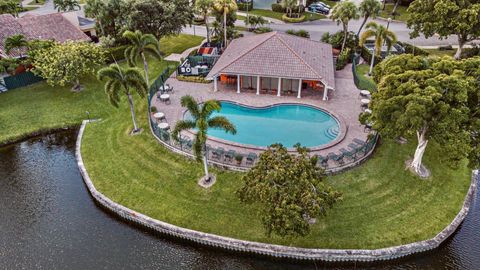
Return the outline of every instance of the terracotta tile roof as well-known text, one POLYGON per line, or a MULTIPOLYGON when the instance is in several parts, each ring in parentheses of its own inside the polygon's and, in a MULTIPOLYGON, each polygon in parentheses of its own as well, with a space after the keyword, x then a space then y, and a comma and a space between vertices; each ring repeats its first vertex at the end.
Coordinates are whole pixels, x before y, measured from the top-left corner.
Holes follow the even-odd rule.
MULTIPOLYGON (((27 40, 39 39, 46 40, 54 40, 58 42, 65 42, 69 40, 78 41, 88 41, 91 39, 74 25, 67 20, 61 13, 53 13, 55 14, 41 15, 29 15, 19 18, 15 18, 8 14, 0 15, 0 36, 0 55, 5 55, 4 46, 4 39, 15 34, 23 34, 27 40)), ((10 54, 10 56, 19 56, 22 52, 17 51, 10 54)))
POLYGON ((232 42, 219 59, 206 78, 211 78, 220 73, 224 73, 248 75, 258 75, 268 77, 299 78, 311 80, 319 80, 333 88, 335 87, 333 54, 331 45, 299 37, 276 32, 273 32, 264 34, 246 37, 234 40, 232 42))

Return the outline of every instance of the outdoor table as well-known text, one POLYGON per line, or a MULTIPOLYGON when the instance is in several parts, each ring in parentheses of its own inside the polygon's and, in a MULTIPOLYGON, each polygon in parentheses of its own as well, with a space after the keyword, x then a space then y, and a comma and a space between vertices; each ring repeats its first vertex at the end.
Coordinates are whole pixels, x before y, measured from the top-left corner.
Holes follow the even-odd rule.
POLYGON ((169 129, 169 124, 167 123, 162 122, 164 123, 159 123, 158 126, 160 129, 167 130, 169 129))
POLYGON ((370 101, 369 99, 361 99, 361 102, 362 106, 369 106, 367 105, 371 102, 370 101))
POLYGON ((160 96, 160 100, 164 102, 170 101, 169 100, 170 96, 168 95, 170 94, 163 94, 160 96))
POLYGON ((162 112, 158 112, 153 115, 155 119, 156 118, 158 120, 164 119, 165 118, 165 114, 162 112))
POLYGON ((361 96, 370 96, 371 92, 370 94, 370 91, 366 90, 361 90, 360 93, 361 96))

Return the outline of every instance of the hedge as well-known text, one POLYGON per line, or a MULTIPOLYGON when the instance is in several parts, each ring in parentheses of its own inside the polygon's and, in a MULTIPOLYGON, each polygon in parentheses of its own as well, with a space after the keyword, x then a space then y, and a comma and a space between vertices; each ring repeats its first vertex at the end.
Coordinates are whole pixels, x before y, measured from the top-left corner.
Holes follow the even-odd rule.
POLYGON ((282 16, 282 20, 285 22, 290 23, 299 23, 304 21, 305 20, 305 16, 303 15, 297 18, 291 18, 287 16, 289 15, 285 14, 282 16))
MULTIPOLYGON (((400 45, 405 49, 405 53, 407 53, 417 55, 421 55, 428 56, 429 54, 430 53, 420 48, 408 43, 402 42, 396 42, 400 45)), ((362 56, 363 58, 363 55, 362 56)))
POLYGON ((247 6, 249 11, 250 11, 254 8, 253 1, 253 0, 249 3, 237 3, 238 9, 238 10, 243 11, 247 11, 247 6))
POLYGON ((107 53, 106 52, 107 63, 113 63, 113 62, 125 59, 124 50, 129 46, 127 45, 121 45, 119 46, 106 49, 107 53))
POLYGON ((281 4, 279 4, 275 3, 271 5, 271 7, 272 11, 281 13, 285 12, 285 10, 281 4))
POLYGON ((211 82, 207 80, 204 77, 200 76, 191 76, 177 75, 176 79, 180 81, 192 82, 197 83, 203 83, 207 84, 211 82))

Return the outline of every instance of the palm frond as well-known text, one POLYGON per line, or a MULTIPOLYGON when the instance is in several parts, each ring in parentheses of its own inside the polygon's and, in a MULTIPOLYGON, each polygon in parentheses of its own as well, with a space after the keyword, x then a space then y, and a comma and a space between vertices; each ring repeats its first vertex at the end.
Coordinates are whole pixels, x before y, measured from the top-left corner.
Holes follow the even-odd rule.
POLYGON ((176 123, 175 127, 172 132, 172 136, 174 140, 178 142, 180 138, 179 138, 178 134, 179 135, 181 131, 187 130, 195 128, 196 125, 194 121, 188 120, 180 120, 176 123))
POLYGON ((221 104, 219 101, 215 100, 208 100, 203 104, 202 109, 200 114, 202 118, 207 119, 208 119, 211 114, 215 111, 217 111, 217 112, 221 110, 221 104))
POLYGON ((361 34, 359 42, 359 45, 362 46, 364 45, 365 41, 372 37, 376 36, 376 32, 370 29, 369 29, 365 31, 361 34))
POLYGON ((196 137, 195 135, 194 143, 193 141, 192 149, 197 161, 201 161, 202 159, 202 154, 203 146, 205 142, 205 141, 201 139, 201 136, 198 136, 198 133, 196 137))
POLYGON ((113 64, 108 67, 103 68, 101 69, 97 72, 97 76, 98 80, 102 80, 106 78, 108 79, 117 80, 121 80, 121 75, 119 72, 119 67, 115 64, 113 64))
POLYGON ((186 107, 194 119, 196 119, 200 118, 200 116, 199 107, 197 102, 193 97, 189 95, 186 95, 181 98, 181 105, 182 107, 186 107))
POLYGON ((226 117, 222 116, 217 116, 208 120, 208 126, 214 128, 222 129, 226 131, 227 133, 236 134, 237 131, 235 125, 232 124, 226 117))

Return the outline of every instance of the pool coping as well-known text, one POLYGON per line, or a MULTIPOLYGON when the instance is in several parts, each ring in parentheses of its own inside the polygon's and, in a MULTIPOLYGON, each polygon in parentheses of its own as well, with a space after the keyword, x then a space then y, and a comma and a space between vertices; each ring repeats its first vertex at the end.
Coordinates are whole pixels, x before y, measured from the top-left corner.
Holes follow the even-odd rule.
POLYGON ((113 201, 96 189, 85 167, 81 153, 81 147, 83 135, 86 126, 90 121, 84 120, 80 128, 77 139, 75 155, 79 169, 85 184, 95 202, 120 218, 156 232, 187 240, 204 245, 239 252, 258 254, 271 257, 305 260, 313 260, 339 262, 367 262, 391 260, 430 250, 437 248, 454 234, 467 215, 472 204, 479 179, 479 170, 472 171, 471 183, 467 193, 462 207, 451 223, 448 225, 433 238, 407 244, 377 249, 336 249, 304 248, 272 244, 243 240, 211 234, 180 227, 155 219, 126 207, 113 201))
MULTIPOLYGON (((219 102, 226 102, 238 105, 244 107, 252 109, 266 109, 284 105, 300 105, 322 111, 330 116, 338 123, 339 129, 339 133, 337 137, 333 140, 328 143, 312 147, 306 147, 311 151, 318 151, 327 149, 332 147, 338 144, 344 140, 348 131, 348 125, 344 119, 339 115, 323 108, 316 106, 299 102, 298 103, 290 102, 281 102, 272 104, 265 106, 253 106, 230 100, 224 99, 219 100, 219 102)), ((247 144, 239 143, 222 139, 212 136, 208 136, 207 141, 211 141, 226 145, 252 150, 262 151, 266 151, 268 147, 259 146, 247 144)), ((287 152, 297 152, 296 148, 291 147, 287 148, 287 152)), ((186 130, 185 132, 193 136, 197 133, 192 130, 186 130)), ((182 113, 183 118, 188 111, 186 108, 182 113)))

